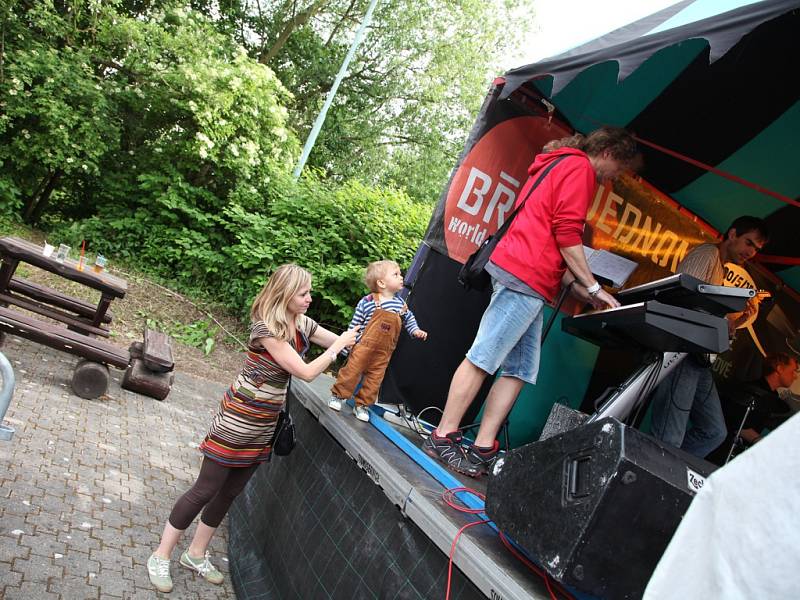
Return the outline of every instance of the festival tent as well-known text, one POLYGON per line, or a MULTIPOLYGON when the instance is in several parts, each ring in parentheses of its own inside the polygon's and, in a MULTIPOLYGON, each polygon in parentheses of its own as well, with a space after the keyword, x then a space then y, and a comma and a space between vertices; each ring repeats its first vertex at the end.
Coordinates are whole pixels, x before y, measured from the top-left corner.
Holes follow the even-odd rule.
MULTIPOLYGON (((773 234, 758 263, 728 272, 732 284, 767 289, 772 296, 719 364, 721 378, 743 379, 756 375, 764 352, 791 349, 787 341, 798 334, 800 315, 800 247, 793 234, 800 224, 800 140, 800 0, 730 1, 686 0, 553 58, 511 70, 493 83, 431 220, 425 239, 406 277, 413 289, 408 300, 420 323, 431 335, 423 345, 403 338, 390 365, 382 394, 383 402, 404 403, 415 412, 444 405, 450 378, 471 342, 489 295, 462 289, 455 280, 460 263, 505 219, 526 179, 526 168, 547 141, 577 132, 587 133, 604 124, 626 127, 640 139, 645 163, 639 177, 624 177, 611 187, 601 186, 589 212, 584 244, 609 250, 640 263, 627 286, 669 275, 693 245, 716 239, 736 216, 748 214, 765 218, 773 234)), ((561 332, 559 315, 543 347, 538 385, 526 387, 510 417, 512 446, 536 439, 554 401, 586 408, 626 361, 561 332)), ((567 302, 562 311, 569 314, 581 309, 567 302)), ((478 401, 467 416, 477 417, 478 401)))

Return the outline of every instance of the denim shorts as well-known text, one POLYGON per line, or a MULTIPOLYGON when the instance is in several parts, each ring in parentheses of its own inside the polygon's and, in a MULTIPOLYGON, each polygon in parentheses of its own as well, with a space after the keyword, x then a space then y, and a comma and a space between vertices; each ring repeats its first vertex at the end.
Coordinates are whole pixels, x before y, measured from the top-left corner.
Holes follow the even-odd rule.
POLYGON ((490 303, 483 315, 476 337, 466 356, 471 363, 490 374, 500 369, 499 375, 514 377, 531 384, 536 383, 539 367, 544 299, 538 296, 532 296, 520 293, 507 288, 493 280, 493 291, 490 303))

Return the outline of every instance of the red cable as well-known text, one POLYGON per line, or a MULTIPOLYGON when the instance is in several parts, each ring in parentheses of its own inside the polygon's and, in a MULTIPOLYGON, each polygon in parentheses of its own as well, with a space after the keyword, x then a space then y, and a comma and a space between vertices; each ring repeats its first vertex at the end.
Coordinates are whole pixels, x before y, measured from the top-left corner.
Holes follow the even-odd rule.
POLYGON ((800 265, 800 258, 796 257, 757 254, 754 258, 757 262, 766 263, 776 264, 793 265, 800 265))
POLYGON ((795 206, 800 207, 800 202, 733 174, 722 170, 687 156, 634 135, 634 138, 639 142, 663 153, 720 176, 758 192, 771 197, 785 203, 795 206))
MULTIPOLYGON (((692 158, 686 155, 637 136, 633 135, 634 139, 639 142, 662 153, 685 162, 699 168, 727 179, 785 203, 795 206, 800 207, 800 201, 796 200, 738 176, 727 172, 692 158)), ((599 126, 604 124, 587 114, 583 114, 578 117, 595 123, 599 126)))
POLYGON ((489 523, 489 519, 468 523, 460 528, 455 537, 452 543, 449 557, 448 574, 445 600, 449 600, 450 596, 453 559, 456 546, 458 540, 463 531, 473 526, 489 523))
MULTIPOLYGON (((482 514, 484 509, 472 509, 456 504, 455 494, 461 492, 472 494, 485 502, 485 496, 471 488, 463 487, 445 489, 442 495, 442 499, 447 505, 456 510, 468 514, 482 514)), ((559 600, 551 585, 550 578, 547 573, 538 568, 530 561, 516 550, 504 535, 498 531, 499 536, 502 542, 510 552, 533 572, 544 579, 551 600, 559 600)), ((490 523, 490 519, 468 523, 460 528, 453 540, 449 556, 448 575, 445 600, 449 600, 450 596, 452 572, 454 554, 458 539, 465 530, 473 526, 490 523)), ((572 596, 561 586, 554 582, 559 592, 569 600, 573 600, 572 596)))

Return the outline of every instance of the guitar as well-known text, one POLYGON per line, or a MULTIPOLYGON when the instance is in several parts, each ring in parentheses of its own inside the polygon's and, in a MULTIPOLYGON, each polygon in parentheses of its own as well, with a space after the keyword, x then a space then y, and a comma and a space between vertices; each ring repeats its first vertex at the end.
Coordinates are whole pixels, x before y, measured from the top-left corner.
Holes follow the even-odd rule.
MULTIPOLYGON (((757 290, 755 296, 748 303, 755 308, 755 309, 748 317, 736 326, 737 330, 749 327, 758 317, 758 308, 761 302, 772 297, 771 292, 761 289, 757 290)), ((742 312, 729 314, 728 318, 738 319, 747 312, 742 310, 742 312)))
MULTIPOLYGON (((736 330, 747 328, 755 321, 758 316, 758 306, 763 301, 773 296, 768 290, 759 289, 749 302, 755 309, 749 317, 736 326, 736 330)), ((716 359, 717 354, 698 354, 692 354, 695 361, 701 366, 710 367, 716 359)), ((737 319, 746 313, 746 310, 738 313, 729 313, 727 317, 737 319)), ((735 338, 735 333, 731 338, 731 343, 735 338)))

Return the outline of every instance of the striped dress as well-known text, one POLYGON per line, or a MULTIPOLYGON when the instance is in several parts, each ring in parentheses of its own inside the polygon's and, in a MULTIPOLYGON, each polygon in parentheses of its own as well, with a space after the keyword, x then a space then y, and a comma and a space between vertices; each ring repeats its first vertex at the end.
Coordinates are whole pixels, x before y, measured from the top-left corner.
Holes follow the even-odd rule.
MULTIPOLYGON (((205 456, 224 466, 231 467, 246 467, 269 459, 276 421, 284 404, 291 375, 280 367, 263 347, 255 342, 259 339, 274 336, 260 320, 252 325, 244 368, 223 397, 218 411, 214 417, 208 432, 199 448, 205 456)), ((309 340, 317 329, 317 323, 304 315, 298 316, 296 339, 290 344, 302 358, 309 347, 309 340)))

